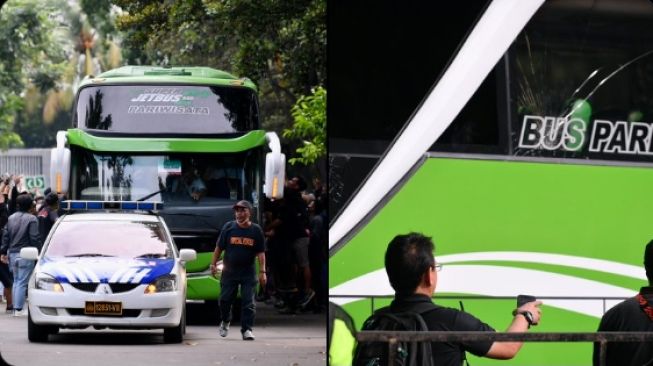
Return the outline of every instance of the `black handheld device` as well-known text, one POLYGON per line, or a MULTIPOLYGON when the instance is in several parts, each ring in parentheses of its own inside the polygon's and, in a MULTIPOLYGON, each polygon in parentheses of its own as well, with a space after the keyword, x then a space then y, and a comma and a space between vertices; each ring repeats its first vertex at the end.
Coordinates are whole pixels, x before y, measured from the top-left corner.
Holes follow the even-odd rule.
MULTIPOLYGON (((518 295, 517 298, 517 308, 513 313, 513 315, 517 315, 518 310, 516 310, 525 304, 533 301, 537 301, 535 297, 530 295, 518 295)), ((538 324, 534 322, 533 314, 529 311, 523 311, 518 313, 524 316, 528 323, 528 327, 529 329, 532 325, 536 325, 538 324)))
POLYGON ((517 308, 518 308, 527 303, 530 302, 536 301, 536 299, 534 296, 528 295, 518 295, 517 298, 517 308))

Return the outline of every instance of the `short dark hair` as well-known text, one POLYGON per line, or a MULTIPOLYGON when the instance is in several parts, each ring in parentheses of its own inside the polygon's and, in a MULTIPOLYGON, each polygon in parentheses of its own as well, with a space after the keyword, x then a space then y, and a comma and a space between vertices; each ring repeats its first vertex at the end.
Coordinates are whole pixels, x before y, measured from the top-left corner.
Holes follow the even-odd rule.
POLYGON ((57 194, 53 192, 51 192, 46 195, 45 199, 44 199, 47 205, 52 206, 58 203, 59 202, 59 198, 57 194))
POLYGON ((435 264, 433 255, 435 247, 431 238, 419 233, 412 232, 407 234, 395 236, 389 244, 385 256, 385 267, 391 285, 398 295, 408 295, 414 293, 418 286, 422 276, 427 269, 435 264))
POLYGON ((653 286, 653 240, 652 240, 646 245, 645 249, 644 258, 644 265, 649 283, 649 284, 653 286))
POLYGON ((17 196, 16 201, 18 207, 18 211, 25 212, 29 211, 32 206, 34 202, 32 196, 28 193, 24 193, 17 196))

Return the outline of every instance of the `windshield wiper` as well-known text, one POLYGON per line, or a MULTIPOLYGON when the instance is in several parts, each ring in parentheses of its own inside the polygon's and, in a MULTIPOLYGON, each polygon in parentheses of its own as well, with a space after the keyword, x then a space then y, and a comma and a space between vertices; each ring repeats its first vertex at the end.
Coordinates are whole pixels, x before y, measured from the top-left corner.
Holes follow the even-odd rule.
POLYGON ((67 255, 64 257, 115 257, 111 255, 110 255, 94 253, 85 253, 83 254, 67 255))
POLYGON ((145 253, 147 254, 142 254, 135 257, 133 258, 157 258, 166 257, 166 255, 161 253, 145 253))
POLYGON ((159 190, 149 194, 136 200, 137 201, 143 201, 152 197, 156 195, 157 194, 164 192, 167 189, 165 188, 159 190))

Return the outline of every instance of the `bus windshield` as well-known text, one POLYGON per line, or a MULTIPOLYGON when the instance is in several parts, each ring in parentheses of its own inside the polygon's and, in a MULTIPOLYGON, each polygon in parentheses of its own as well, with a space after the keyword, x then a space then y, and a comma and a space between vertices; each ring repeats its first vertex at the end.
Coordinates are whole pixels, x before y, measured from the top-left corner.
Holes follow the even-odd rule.
POLYGON ((256 166, 253 152, 234 154, 176 154, 144 155, 97 153, 82 149, 75 154, 72 184, 75 196, 83 200, 124 200, 163 201, 167 206, 184 205, 191 203, 222 203, 226 200, 233 201, 243 199, 252 199, 252 190, 256 177, 256 166))
POLYGON ((74 119, 74 126, 84 129, 147 134, 224 134, 246 132, 258 128, 258 109, 255 91, 247 88, 230 87, 175 85, 106 85, 85 87, 79 91, 74 119))

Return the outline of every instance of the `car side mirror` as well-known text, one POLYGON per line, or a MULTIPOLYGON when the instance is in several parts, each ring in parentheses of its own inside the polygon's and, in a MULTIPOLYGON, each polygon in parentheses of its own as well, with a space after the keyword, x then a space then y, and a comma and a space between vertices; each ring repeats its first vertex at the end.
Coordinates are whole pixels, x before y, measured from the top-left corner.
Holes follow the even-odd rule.
POLYGON ((180 252, 180 260, 185 262, 189 262, 194 260, 197 258, 197 254, 195 250, 191 249, 181 249, 180 252))
POLYGON ((22 259, 33 260, 37 260, 38 258, 38 249, 35 247, 25 247, 20 250, 20 256, 22 259))

